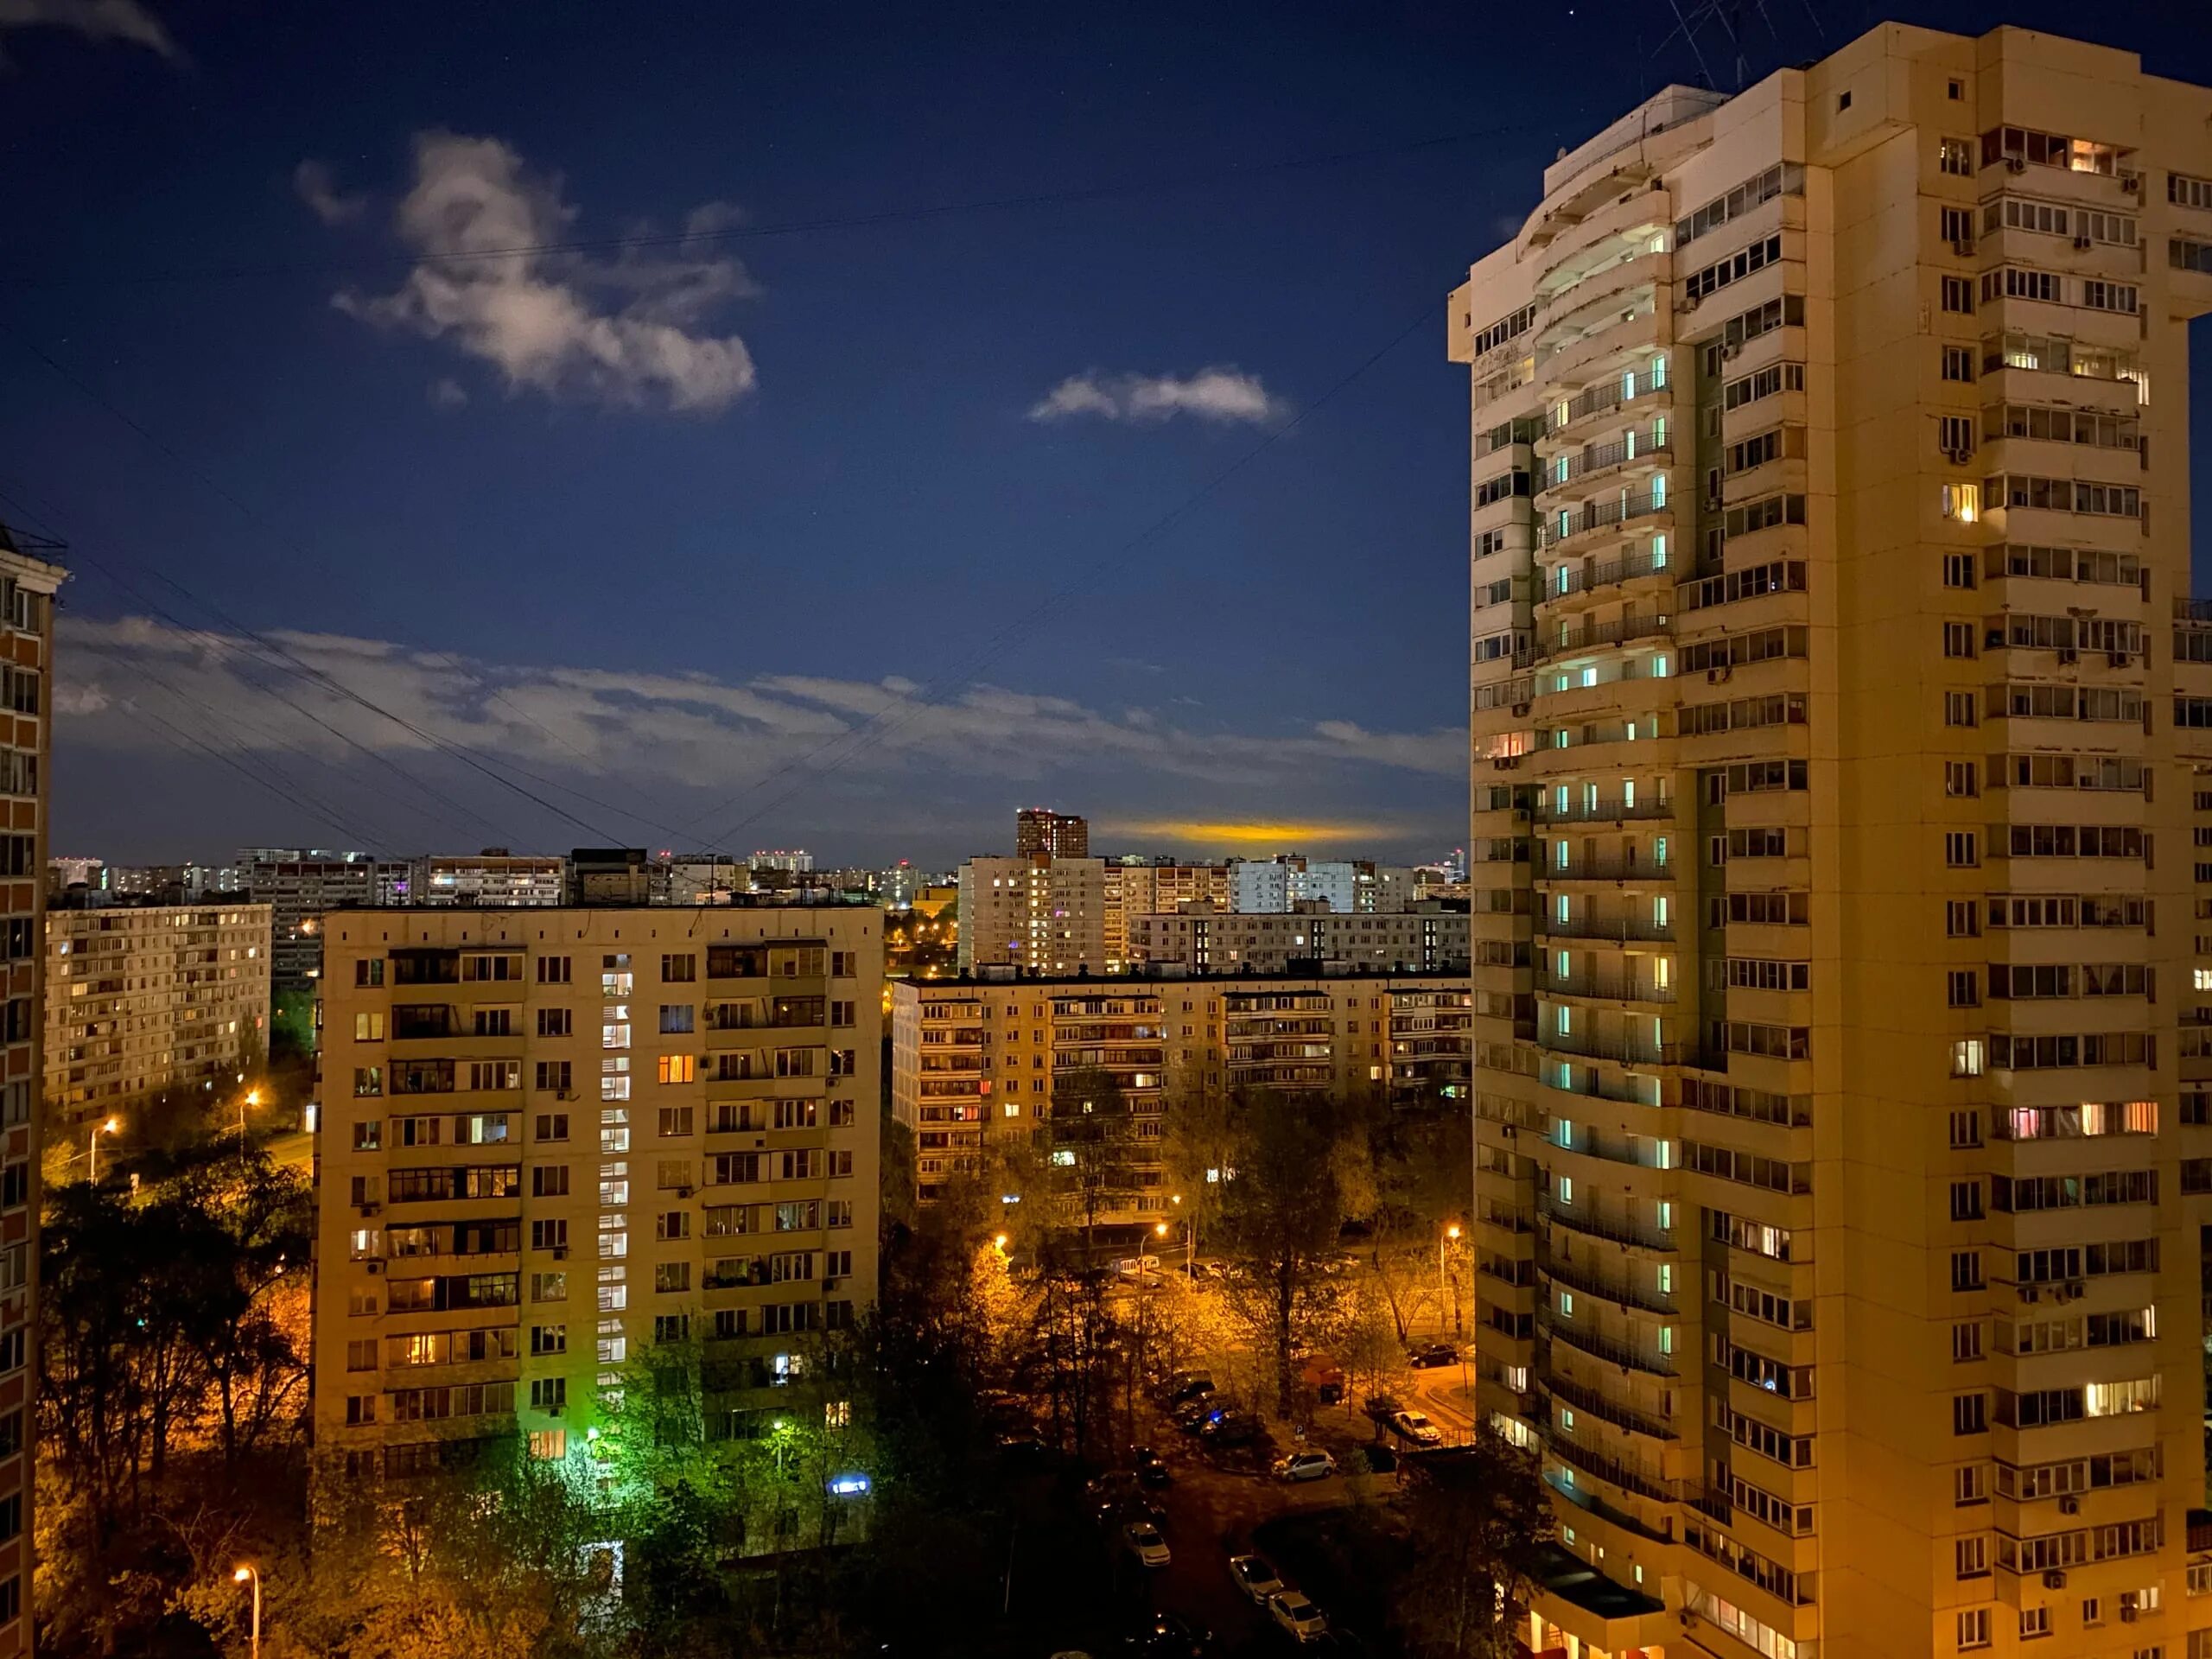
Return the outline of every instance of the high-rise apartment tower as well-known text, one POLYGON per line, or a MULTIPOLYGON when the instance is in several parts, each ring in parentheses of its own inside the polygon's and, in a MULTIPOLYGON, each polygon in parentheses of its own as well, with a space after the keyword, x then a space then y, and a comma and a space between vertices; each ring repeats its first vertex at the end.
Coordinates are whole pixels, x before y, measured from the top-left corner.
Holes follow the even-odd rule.
POLYGON ((1017 857, 1084 858, 1089 856, 1088 819, 1077 815, 1062 814, 1045 808, 1025 808, 1017 811, 1017 857))
POLYGON ((1478 1409, 1540 1458, 1560 1523, 1559 1555, 1522 1637, 1532 1651, 1843 1659, 2031 1652, 2055 1659, 2201 1659, 2212 1647, 2211 1567, 2189 1548, 2205 1484, 2198 1226, 2212 1173, 2179 1069, 2193 982, 2192 777, 2176 736, 2173 613, 2189 573, 2185 322, 2212 308, 2212 92, 2145 74, 2133 54, 2008 28, 1974 39, 1888 25, 1732 98, 1670 87, 1546 168, 1541 204, 1451 299, 1451 355, 1470 365, 1472 417, 1472 950, 1478 1091, 1478 1409))

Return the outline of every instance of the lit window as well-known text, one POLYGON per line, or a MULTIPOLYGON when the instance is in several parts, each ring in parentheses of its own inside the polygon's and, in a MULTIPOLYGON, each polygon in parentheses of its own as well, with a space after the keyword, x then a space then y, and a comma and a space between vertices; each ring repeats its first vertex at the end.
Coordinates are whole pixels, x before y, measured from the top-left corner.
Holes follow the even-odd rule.
POLYGON ((1980 486, 1973 483, 1947 483, 1942 486, 1942 512, 1944 518, 1963 523, 1977 522, 1980 512, 1980 486))

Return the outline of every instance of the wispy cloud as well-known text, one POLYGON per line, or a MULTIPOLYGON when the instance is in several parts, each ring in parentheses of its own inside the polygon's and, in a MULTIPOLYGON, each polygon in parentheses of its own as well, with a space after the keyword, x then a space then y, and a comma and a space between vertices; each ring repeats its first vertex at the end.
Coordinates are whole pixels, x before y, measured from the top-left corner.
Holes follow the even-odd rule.
POLYGON ((370 199, 365 194, 346 194, 338 188, 333 170, 324 162, 311 158, 302 161, 295 169, 292 181, 295 192, 324 225, 335 225, 357 219, 366 212, 370 199))
MULTIPOLYGON (((759 291, 740 261, 717 253, 625 246, 611 257, 545 250, 574 236, 579 210, 565 199, 560 176, 531 169, 514 149, 499 139, 435 131, 416 135, 413 183, 397 207, 394 226, 400 241, 423 258, 394 292, 378 296, 345 289, 333 299, 339 309, 378 328, 440 340, 499 370, 510 389, 627 409, 652 408, 705 416, 722 410, 756 386, 755 364, 740 336, 713 332, 709 319, 728 302, 759 291)), ((686 230, 695 235, 728 224, 734 210, 721 202, 695 209, 686 230)))
POLYGON ((1209 366, 1187 376, 1104 375, 1094 370, 1064 379, 1028 410, 1031 421, 1050 423, 1084 416, 1154 423, 1184 415, 1215 423, 1265 423, 1285 413, 1258 377, 1229 366, 1209 366))
POLYGON ((466 389, 457 381, 448 377, 442 377, 430 384, 427 395, 432 407, 442 410, 458 409, 466 405, 469 400, 466 389))
POLYGON ((176 59, 181 55, 164 25, 140 0, 0 0, 0 32, 35 28, 53 28, 73 33, 95 41, 110 41, 142 47, 166 58, 176 59))
POLYGON ((704 673, 630 672, 591 667, 512 664, 462 658, 379 640, 289 632, 267 637, 307 671, 286 673, 255 640, 133 617, 103 621, 71 615, 55 710, 71 721, 74 748, 137 752, 162 747, 162 734, 132 713, 140 703, 175 719, 182 709, 207 743, 236 751, 306 749, 337 760, 348 758, 342 739, 273 699, 274 690, 363 747, 395 756, 427 751, 435 744, 351 700, 348 692, 389 710, 439 742, 473 747, 530 766, 652 786, 692 787, 699 779, 739 778, 837 746, 856 775, 1038 779, 1058 766, 1120 770, 1276 792, 1302 787, 1324 769, 1349 779, 1379 771, 1464 777, 1464 733, 1376 734, 1338 721, 1273 734, 1193 729, 1154 709, 1101 710, 1066 697, 976 683, 931 705, 908 702, 912 683, 779 675, 733 683, 704 673))

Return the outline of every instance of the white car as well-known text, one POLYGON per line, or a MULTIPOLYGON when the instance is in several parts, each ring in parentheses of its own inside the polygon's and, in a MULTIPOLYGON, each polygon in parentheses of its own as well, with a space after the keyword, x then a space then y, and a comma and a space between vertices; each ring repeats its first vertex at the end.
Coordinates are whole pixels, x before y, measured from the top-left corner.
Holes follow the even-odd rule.
POLYGON ((1302 1643, 1318 1639, 1327 1631, 1326 1619, 1319 1609, 1299 1591, 1284 1589, 1271 1597, 1267 1605, 1271 1617, 1277 1624, 1302 1643))
POLYGON ((1286 1588, 1276 1572, 1264 1558, 1255 1554, 1243 1554, 1230 1558, 1229 1565, 1232 1578, 1241 1590, 1255 1604, 1265 1606, 1273 1596, 1286 1588))
POLYGON ((1169 1547, 1156 1526, 1147 1520, 1130 1522, 1124 1529, 1124 1540, 1131 1552, 1141 1565, 1148 1568, 1165 1568, 1170 1565, 1171 1556, 1169 1547))
POLYGON ((1336 1474, 1338 1466, 1332 1455, 1326 1451, 1309 1450, 1296 1452, 1278 1459, 1274 1465, 1274 1473, 1281 1479, 1291 1482, 1318 1480, 1336 1474))
POLYGON ((1426 1414, 1416 1409, 1402 1409, 1394 1414, 1390 1421, 1400 1434, 1423 1446, 1439 1444, 1442 1438, 1441 1431, 1426 1414))

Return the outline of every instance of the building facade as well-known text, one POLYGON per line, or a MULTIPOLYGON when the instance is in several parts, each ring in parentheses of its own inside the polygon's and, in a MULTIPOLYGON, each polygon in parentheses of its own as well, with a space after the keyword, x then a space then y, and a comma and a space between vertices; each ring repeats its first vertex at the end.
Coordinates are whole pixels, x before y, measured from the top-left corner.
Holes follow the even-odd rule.
POLYGON ((329 918, 327 945, 314 1416, 317 1445, 356 1477, 397 1477, 441 1465, 473 1441, 522 1436, 540 1457, 578 1452, 627 1362, 652 1342, 697 1341, 703 1345, 709 1435, 752 1434, 824 1332, 848 1327, 876 1293, 879 1204, 881 916, 870 906, 757 907, 741 903, 707 909, 351 910, 329 918))
POLYGON ((1354 864, 1347 861, 1313 861, 1288 855, 1269 860, 1239 860, 1230 867, 1234 910, 1245 913, 1286 913, 1306 903, 1325 902, 1337 912, 1348 914, 1358 909, 1359 874, 1354 864))
POLYGON ((1129 922, 1131 918, 1176 911, 1187 903, 1205 903, 1225 910, 1231 907, 1233 893, 1229 864, 1178 863, 1171 860, 1126 857, 1104 860, 1103 894, 1104 946, 1109 972, 1121 972, 1130 960, 1129 922))
POLYGON ((1104 914, 1105 867, 1102 860, 1073 856, 1048 858, 978 857, 961 866, 958 886, 958 965, 963 974, 982 967, 1007 967, 1051 975, 1107 972, 1104 914))
POLYGON ((1024 808, 1017 812, 1016 856, 1027 858, 1042 857, 1084 859, 1090 856, 1087 818, 1077 815, 1058 813, 1047 808, 1024 808))
POLYGON ((1288 915, 1225 913, 1194 903, 1173 914, 1140 915, 1128 919, 1128 960, 1133 964, 1176 964, 1196 971, 1275 974, 1316 963, 1329 971, 1396 971, 1429 973, 1465 970, 1469 963, 1470 918, 1465 910, 1446 910, 1440 903, 1395 912, 1339 914, 1313 904, 1288 915))
POLYGON ((257 848, 241 849, 237 861, 252 900, 272 907, 272 987, 278 995, 311 990, 321 978, 322 960, 321 916, 325 911, 340 906, 387 904, 404 895, 411 871, 406 861, 381 860, 361 851, 257 848))
MULTIPOLYGON (((893 1116, 915 1135, 918 1196, 926 1203, 962 1171, 983 1168, 991 1148, 1048 1134, 1056 1090, 1072 1076, 1107 1070, 1131 1105, 1138 1147, 1158 1149, 1176 1098, 1249 1088, 1338 1094, 1386 1088, 1402 1098, 1465 1098, 1471 1082, 1468 990, 1462 976, 1392 975, 1182 976, 1133 973, 1104 983, 1064 976, 1033 980, 977 978, 896 982, 892 988, 893 1116)), ((1125 1223, 1157 1219, 1170 1202, 1156 1150, 1136 1158, 1128 1189, 1105 1219, 1125 1223)))
POLYGON ((515 855, 503 849, 488 849, 478 855, 426 855, 411 860, 404 902, 418 905, 474 907, 497 906, 555 906, 564 903, 567 861, 560 855, 515 855))
POLYGON ((52 906, 45 915, 44 1082, 48 1134, 113 1113, 171 1090, 229 1088, 246 1065, 266 1057, 271 1011, 270 906, 234 903, 217 906, 52 906))
POLYGON ((34 1466, 38 1219, 41 1203, 43 934, 50 743, 49 706, 54 593, 64 578, 60 546, 0 526, 0 811, 7 821, 0 842, 0 912, 5 922, 4 1020, 0 1021, 0 1442, 10 1449, 0 1460, 0 1513, 9 1522, 0 1541, 0 1656, 30 1653, 35 1493, 34 1466))
POLYGON ((2212 983, 2176 917, 2208 912, 2178 849, 2196 830, 2166 643, 2188 566, 2185 321, 2212 307, 2212 93, 2145 74, 2134 55, 2012 29, 1971 39, 1889 25, 1732 99, 1672 87, 1546 169, 1542 204, 1452 297, 1451 354, 1470 366, 1472 414, 1472 840, 1480 1412, 1540 1458, 1560 1523, 1558 1556, 1523 1637, 1532 1650, 1835 1659, 1968 1652, 2194 1659, 2212 1650, 2212 1528, 2191 1528, 2205 1493, 2199 1236, 2208 1180, 2183 985, 2212 983))

